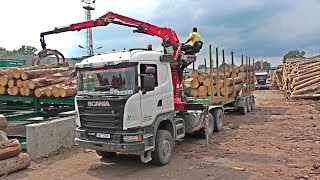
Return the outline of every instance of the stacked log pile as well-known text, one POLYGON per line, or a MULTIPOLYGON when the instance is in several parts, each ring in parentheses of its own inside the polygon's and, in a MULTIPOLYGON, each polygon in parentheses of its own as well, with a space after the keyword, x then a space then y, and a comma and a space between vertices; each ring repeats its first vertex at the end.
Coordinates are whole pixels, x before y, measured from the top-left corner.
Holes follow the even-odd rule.
POLYGON ((282 89, 282 76, 283 72, 282 69, 282 65, 280 65, 272 72, 271 77, 271 83, 273 87, 277 88, 282 89))
POLYGON ((254 82, 254 66, 249 66, 243 65, 236 67, 236 66, 232 68, 232 66, 227 64, 223 64, 218 67, 212 70, 214 76, 210 77, 210 72, 205 73, 195 70, 192 72, 191 77, 186 81, 185 88, 192 88, 191 92, 191 96, 196 97, 204 97, 212 95, 216 95, 219 93, 223 96, 228 96, 234 94, 236 94, 240 92, 242 88, 242 83, 244 80, 244 87, 251 82, 252 85, 254 82))
POLYGON ((30 156, 26 153, 21 153, 21 149, 19 141, 15 139, 9 141, 4 131, 7 127, 7 124, 5 116, 1 115, 0 116, 0 176, 8 174, 12 172, 13 172, 24 169, 29 167, 31 162, 30 156))
POLYGON ((44 96, 51 97, 68 97, 76 95, 76 85, 77 81, 72 77, 73 69, 69 67, 68 63, 63 63, 61 64, 54 64, 36 65, 18 68, 0 69, 0 94, 3 95, 4 94, 14 96, 20 95, 21 96, 33 96, 40 97, 44 96))
POLYGON ((320 57, 314 57, 310 58, 294 58, 289 59, 284 63, 282 71, 282 81, 280 86, 279 84, 279 89, 285 91, 289 95, 291 99, 320 99, 320 57))

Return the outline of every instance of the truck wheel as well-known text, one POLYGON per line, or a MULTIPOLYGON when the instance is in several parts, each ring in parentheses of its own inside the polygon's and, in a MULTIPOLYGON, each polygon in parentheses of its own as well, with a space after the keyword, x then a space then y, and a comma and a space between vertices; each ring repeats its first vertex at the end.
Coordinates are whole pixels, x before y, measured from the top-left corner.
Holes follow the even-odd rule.
POLYGON ((254 96, 252 96, 251 103, 251 108, 252 110, 255 109, 255 101, 254 96))
POLYGON ((214 121, 214 130, 215 132, 219 132, 223 130, 223 126, 224 114, 222 110, 220 109, 214 109, 211 114, 212 114, 214 121))
MULTIPOLYGON (((209 130, 208 132, 209 138, 213 135, 215 124, 215 122, 212 114, 210 113, 208 114, 209 120, 209 130)), ((203 126, 199 131, 196 131, 192 134, 196 137, 203 138, 207 137, 205 135, 205 130, 203 126)))
POLYGON ((161 165, 165 165, 169 163, 172 157, 173 153, 173 138, 170 132, 166 130, 158 130, 156 136, 155 145, 155 149, 152 153, 152 160, 154 164, 161 165))
POLYGON ((103 158, 112 158, 116 156, 116 152, 110 152, 100 151, 96 150, 96 153, 103 158))
POLYGON ((238 111, 241 112, 239 113, 243 115, 247 114, 247 106, 248 108, 247 103, 248 103, 246 100, 246 102, 243 106, 238 108, 238 111))
POLYGON ((247 111, 250 112, 252 111, 252 100, 249 96, 249 98, 247 98, 247 111))

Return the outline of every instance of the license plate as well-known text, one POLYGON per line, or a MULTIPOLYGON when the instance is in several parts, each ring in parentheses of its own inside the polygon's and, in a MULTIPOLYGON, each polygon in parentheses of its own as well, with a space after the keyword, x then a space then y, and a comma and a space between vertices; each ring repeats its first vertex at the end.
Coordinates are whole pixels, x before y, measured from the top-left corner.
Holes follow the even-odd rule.
POLYGON ((110 134, 98 133, 97 132, 96 137, 101 138, 109 139, 110 138, 110 134))

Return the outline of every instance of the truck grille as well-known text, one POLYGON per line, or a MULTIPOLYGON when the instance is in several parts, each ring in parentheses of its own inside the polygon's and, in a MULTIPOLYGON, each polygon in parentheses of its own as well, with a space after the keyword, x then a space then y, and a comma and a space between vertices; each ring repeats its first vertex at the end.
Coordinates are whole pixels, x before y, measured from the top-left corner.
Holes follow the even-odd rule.
POLYGON ((86 129, 122 129, 123 123, 123 119, 124 107, 127 99, 120 98, 110 99, 97 99, 77 98, 77 102, 79 110, 80 122, 82 127, 86 129), (106 104, 108 104, 111 106, 106 106, 106 104))

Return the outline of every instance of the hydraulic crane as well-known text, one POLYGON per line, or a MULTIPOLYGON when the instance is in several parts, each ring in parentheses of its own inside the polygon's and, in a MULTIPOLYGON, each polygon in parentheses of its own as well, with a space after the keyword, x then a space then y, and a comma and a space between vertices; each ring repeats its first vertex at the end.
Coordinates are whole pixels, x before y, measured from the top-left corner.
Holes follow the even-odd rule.
POLYGON ((42 58, 52 54, 57 56, 58 54, 64 58, 60 52, 56 50, 47 49, 44 37, 51 34, 56 34, 71 31, 79 31, 83 29, 97 27, 102 26, 106 26, 112 23, 113 24, 137 28, 132 32, 137 33, 141 33, 153 36, 161 37, 162 41, 162 45, 164 48, 164 53, 170 55, 174 61, 171 66, 172 76, 174 91, 174 99, 175 109, 180 112, 184 110, 185 103, 181 101, 181 99, 179 96, 179 92, 182 76, 183 69, 196 60, 195 53, 199 52, 202 46, 202 41, 199 46, 188 55, 180 51, 182 44, 180 43, 175 31, 169 28, 157 26, 115 13, 111 12, 107 12, 106 14, 94 20, 77 23, 62 27, 55 28, 54 30, 43 32, 40 35, 40 39, 42 50, 38 54, 38 58, 42 58))

